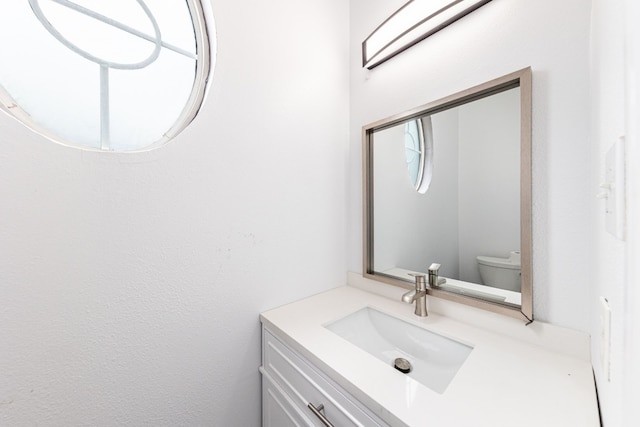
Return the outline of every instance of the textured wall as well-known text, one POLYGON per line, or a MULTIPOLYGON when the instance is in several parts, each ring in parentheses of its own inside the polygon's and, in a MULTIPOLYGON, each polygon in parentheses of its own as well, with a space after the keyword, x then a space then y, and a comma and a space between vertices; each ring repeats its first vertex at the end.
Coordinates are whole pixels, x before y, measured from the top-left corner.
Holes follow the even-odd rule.
POLYGON ((0 114, 0 414, 1 426, 145 426, 258 426, 260 422, 260 342, 258 312, 345 283, 345 232, 346 168, 348 124, 348 4, 338 0, 284 1, 275 6, 261 1, 212 1, 218 39, 217 63, 210 93, 201 114, 192 125, 169 145, 147 153, 125 155, 85 152, 53 144, 30 132, 4 114, 0 114))
POLYGON ((592 116, 591 129, 591 149, 594 154, 590 186, 597 190, 605 175, 605 155, 622 134, 626 136, 627 192, 627 240, 620 240, 605 231, 605 200, 593 198, 591 205, 596 220, 591 231, 595 242, 593 246, 595 261, 588 269, 593 275, 593 288, 590 303, 593 313, 591 327, 593 364, 598 388, 604 426, 637 426, 640 413, 637 400, 640 395, 640 370, 636 367, 640 356, 640 335, 637 328, 640 303, 639 257, 640 237, 638 206, 640 199, 640 177, 636 167, 640 163, 638 129, 638 116, 640 85, 637 21, 640 16, 640 9, 636 2, 594 0, 592 13, 591 78, 592 116), (599 296, 606 298, 611 308, 610 374, 604 364, 600 353, 604 344, 601 332, 599 296))

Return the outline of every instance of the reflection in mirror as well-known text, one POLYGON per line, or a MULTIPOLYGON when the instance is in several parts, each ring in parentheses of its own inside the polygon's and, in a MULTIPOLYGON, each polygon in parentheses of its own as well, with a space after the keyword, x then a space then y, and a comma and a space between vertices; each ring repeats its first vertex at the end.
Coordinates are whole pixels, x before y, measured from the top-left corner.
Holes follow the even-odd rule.
POLYGON ((425 195, 431 183, 433 163, 433 137, 431 120, 431 116, 427 116, 408 121, 404 125, 404 141, 405 157, 411 184, 420 193, 425 195))
POLYGON ((438 288, 430 289, 430 294, 530 320, 532 316, 531 283, 530 134, 530 69, 525 69, 422 107, 364 127, 365 179, 365 276, 400 286, 409 286, 413 279, 410 273, 424 273, 431 263, 441 263, 440 276, 446 279, 438 288))

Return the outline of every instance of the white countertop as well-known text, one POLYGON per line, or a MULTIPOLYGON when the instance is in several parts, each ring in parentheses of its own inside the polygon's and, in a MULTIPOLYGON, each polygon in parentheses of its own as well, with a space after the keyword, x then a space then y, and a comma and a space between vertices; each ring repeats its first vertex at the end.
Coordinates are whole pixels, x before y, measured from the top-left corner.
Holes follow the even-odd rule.
POLYGON ((344 286, 262 313, 260 318, 265 326, 279 333, 289 345, 318 366, 331 378, 364 404, 373 412, 392 426, 513 427, 535 426, 554 427, 596 427, 600 425, 592 369, 589 361, 570 354, 557 352, 528 341, 523 341, 433 313, 426 318, 414 316, 412 306, 349 286, 344 286), (443 394, 438 393, 399 372, 323 327, 366 306, 371 307, 440 334, 473 346, 473 350, 443 394))

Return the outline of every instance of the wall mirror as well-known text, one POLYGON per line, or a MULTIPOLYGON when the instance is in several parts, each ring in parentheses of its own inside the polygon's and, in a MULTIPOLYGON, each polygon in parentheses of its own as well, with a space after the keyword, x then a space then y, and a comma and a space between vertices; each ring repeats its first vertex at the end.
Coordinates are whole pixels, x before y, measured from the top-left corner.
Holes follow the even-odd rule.
POLYGON ((407 288, 413 287, 415 273, 425 273, 432 263, 440 264, 440 285, 429 289, 429 294, 529 321, 533 321, 531 227, 531 69, 526 68, 400 114, 363 126, 364 162, 364 277, 407 288))

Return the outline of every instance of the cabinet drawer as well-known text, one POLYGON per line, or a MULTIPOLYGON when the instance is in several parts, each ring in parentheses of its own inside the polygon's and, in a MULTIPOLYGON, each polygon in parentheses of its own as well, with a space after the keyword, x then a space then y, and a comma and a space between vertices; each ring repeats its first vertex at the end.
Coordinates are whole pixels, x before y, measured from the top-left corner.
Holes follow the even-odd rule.
POLYGON ((261 369, 262 374, 262 411, 263 427, 306 427, 314 424, 309 420, 273 380, 270 375, 261 369))
POLYGON ((279 385, 295 404, 299 408, 313 421, 313 425, 321 427, 325 426, 312 412, 307 406, 310 403, 317 407, 320 405, 324 405, 323 415, 336 427, 349 427, 353 426, 364 427, 386 425, 376 420, 375 416, 367 411, 364 407, 352 400, 346 392, 332 383, 306 360, 284 344, 267 329, 263 329, 263 365, 264 369, 274 381, 279 385))

